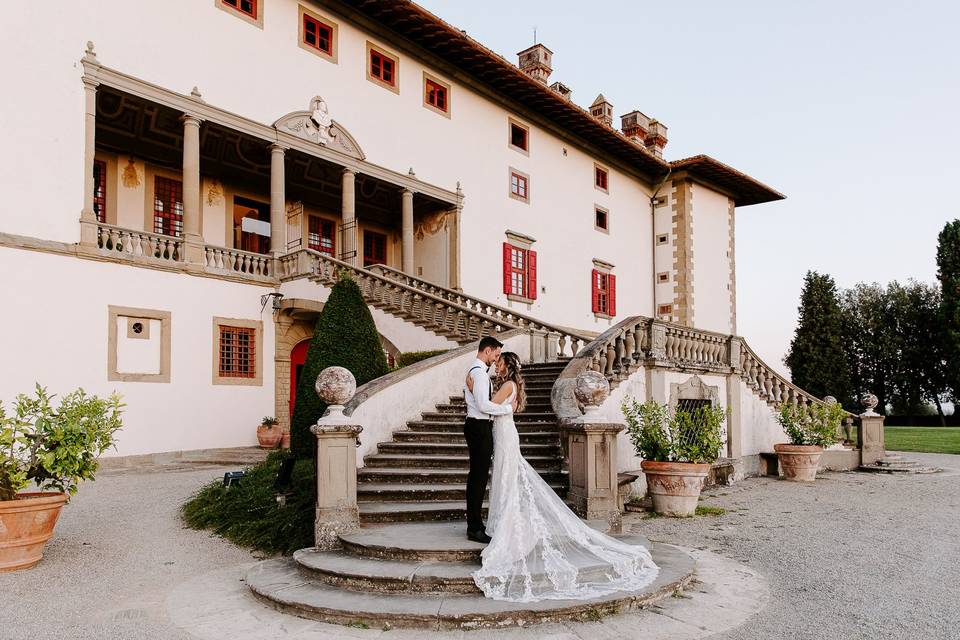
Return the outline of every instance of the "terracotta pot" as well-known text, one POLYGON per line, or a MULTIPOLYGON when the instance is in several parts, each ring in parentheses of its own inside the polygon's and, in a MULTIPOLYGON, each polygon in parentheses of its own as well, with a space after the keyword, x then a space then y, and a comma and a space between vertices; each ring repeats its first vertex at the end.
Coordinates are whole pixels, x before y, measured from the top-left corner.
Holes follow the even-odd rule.
POLYGON ((32 567, 40 561, 45 544, 51 537, 62 507, 67 502, 67 495, 59 492, 44 492, 40 493, 21 493, 17 500, 0 501, 0 572, 8 572, 32 567))
POLYGON ((286 449, 290 448, 291 435, 289 431, 284 431, 282 435, 280 444, 281 448, 286 449))
POLYGON ((811 445, 775 444, 774 449, 778 456, 780 467, 785 480, 801 482, 814 482, 823 451, 823 447, 811 445))
POLYGON ((266 426, 261 424, 257 429, 257 434, 259 446, 264 449, 272 449, 277 447, 281 440, 282 436, 282 428, 278 425, 266 426))
POLYGON ((643 461, 641 466, 646 478, 648 492, 651 497, 654 511, 659 514, 684 517, 694 515, 699 497, 711 465, 690 463, 643 461))

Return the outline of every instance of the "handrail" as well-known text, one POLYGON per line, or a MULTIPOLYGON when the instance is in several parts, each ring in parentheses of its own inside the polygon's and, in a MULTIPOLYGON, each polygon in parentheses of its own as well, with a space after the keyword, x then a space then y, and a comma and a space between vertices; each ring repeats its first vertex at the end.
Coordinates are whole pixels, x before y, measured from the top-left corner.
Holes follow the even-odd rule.
POLYGON ((438 296, 462 306, 482 312, 488 315, 501 318, 505 322, 520 328, 531 329, 557 334, 559 338, 559 354, 564 355, 568 339, 571 347, 571 355, 576 355, 581 344, 585 345, 591 341, 590 337, 542 321, 532 317, 461 292, 447 288, 408 274, 386 265, 379 264, 368 267, 367 271, 373 271, 417 289, 438 296))
POLYGON ((183 239, 179 237, 125 228, 104 223, 97 223, 97 240, 98 246, 101 250, 120 255, 166 262, 181 262, 183 258, 182 245, 183 239))

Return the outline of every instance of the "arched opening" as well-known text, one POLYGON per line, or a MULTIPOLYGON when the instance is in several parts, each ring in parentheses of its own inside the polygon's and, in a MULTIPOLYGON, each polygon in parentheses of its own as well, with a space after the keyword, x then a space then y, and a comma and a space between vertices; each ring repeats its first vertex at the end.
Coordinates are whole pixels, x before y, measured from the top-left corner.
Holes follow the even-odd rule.
POLYGON ((301 341, 294 346, 290 354, 290 381, 289 404, 289 411, 288 416, 292 419, 295 404, 297 389, 304 366, 311 339, 308 338, 301 341))

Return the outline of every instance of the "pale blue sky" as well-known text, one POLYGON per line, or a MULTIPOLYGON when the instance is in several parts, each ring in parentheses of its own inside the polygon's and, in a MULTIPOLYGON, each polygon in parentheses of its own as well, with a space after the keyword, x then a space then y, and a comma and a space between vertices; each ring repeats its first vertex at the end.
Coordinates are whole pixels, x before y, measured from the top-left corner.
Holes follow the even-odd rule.
POLYGON ((601 91, 614 105, 617 116, 636 108, 669 126, 668 160, 704 152, 749 174, 788 195, 786 201, 737 210, 738 330, 769 364, 783 370, 781 359, 792 335, 803 274, 809 268, 832 274, 842 288, 860 281, 934 280, 936 235, 948 219, 960 218, 960 158, 960 44, 960 2, 833 1, 781 2, 735 0, 672 2, 505 0, 420 0, 422 5, 514 62, 516 52, 532 44, 534 25, 540 41, 554 52, 554 79, 573 87, 575 102, 587 106, 601 91))

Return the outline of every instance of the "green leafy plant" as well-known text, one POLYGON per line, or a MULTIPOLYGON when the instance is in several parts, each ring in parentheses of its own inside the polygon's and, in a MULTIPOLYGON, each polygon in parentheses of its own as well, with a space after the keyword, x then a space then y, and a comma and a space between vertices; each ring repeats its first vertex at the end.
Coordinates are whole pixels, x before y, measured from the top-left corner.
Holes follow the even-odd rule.
POLYGON ((783 404, 776 418, 793 445, 810 445, 828 447, 837 442, 841 423, 844 416, 844 411, 840 403, 826 403, 806 406, 794 404, 783 404))
POLYGON ((42 491, 58 491, 73 495, 81 481, 93 479, 98 467, 97 456, 115 444, 114 435, 122 426, 121 416, 124 408, 119 395, 113 394, 107 399, 87 395, 82 388, 65 395, 55 409, 53 403, 54 397, 38 384, 33 398, 20 393, 12 405, 12 415, 8 416, 4 407, 0 403, 0 500, 12 500, 33 481, 42 491))
POLYGON ((270 427, 278 424, 278 420, 274 417, 270 416, 265 416, 262 420, 261 425, 266 427, 270 427))
POLYGON ((395 364, 394 369, 399 369, 416 363, 421 361, 447 352, 449 350, 443 349, 439 350, 422 351, 410 352, 399 353, 395 358, 395 364))
POLYGON ((627 432, 637 453, 645 460, 664 462, 712 463, 718 459, 723 443, 722 426, 726 418, 726 412, 720 407, 699 407, 691 411, 676 411, 671 413, 667 406, 653 401, 640 403, 635 399, 626 399, 621 407, 627 423, 627 432))

